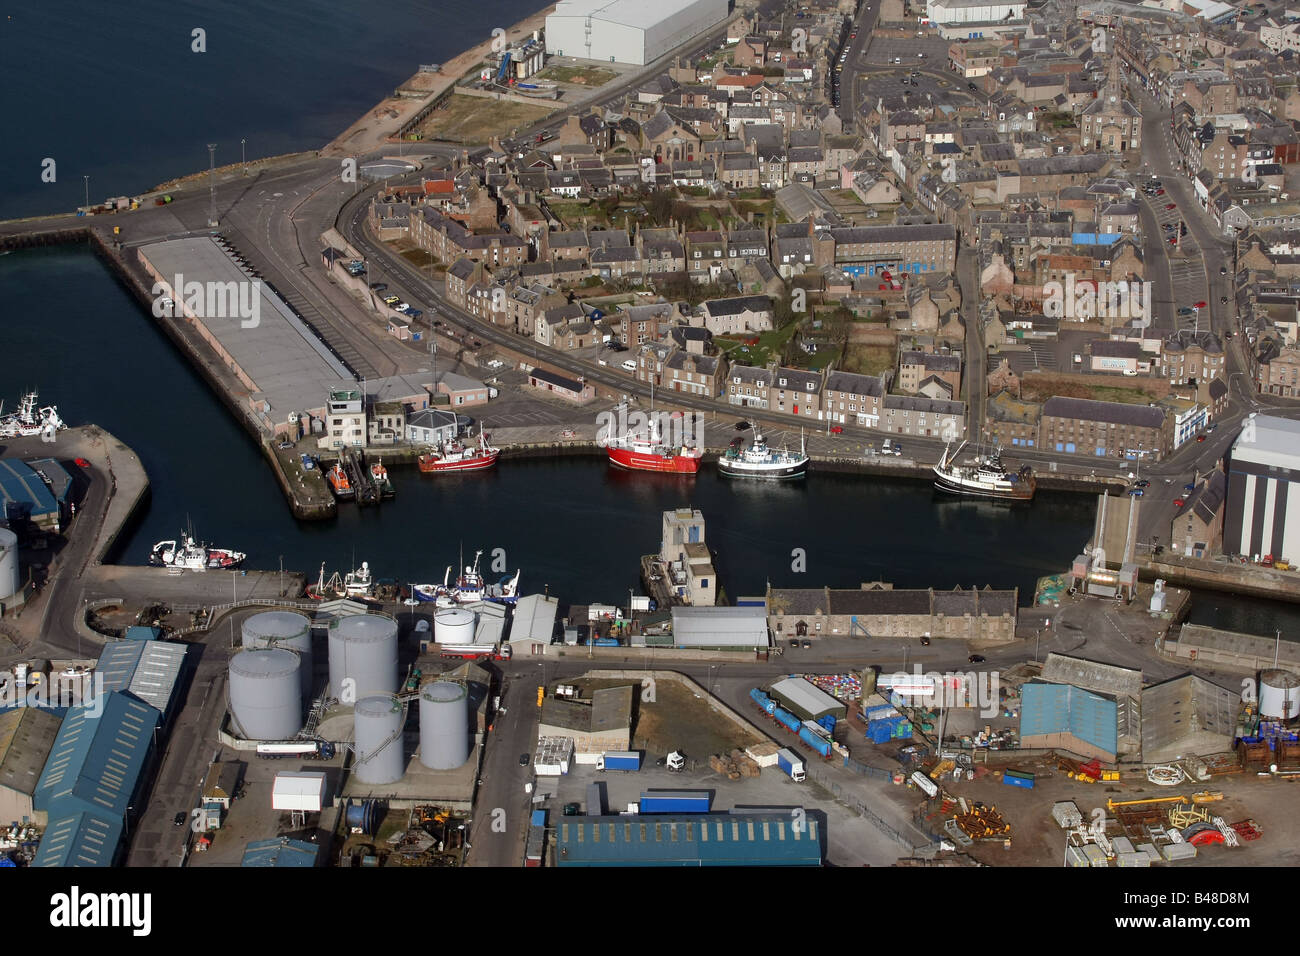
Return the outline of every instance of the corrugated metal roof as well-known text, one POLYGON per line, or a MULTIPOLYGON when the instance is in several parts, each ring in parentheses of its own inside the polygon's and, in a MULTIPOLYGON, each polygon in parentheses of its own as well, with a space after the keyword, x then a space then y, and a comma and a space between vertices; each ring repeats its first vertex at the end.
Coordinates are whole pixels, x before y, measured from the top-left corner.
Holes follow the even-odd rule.
POLYGON ((1112 754, 1118 751, 1118 715, 1116 702, 1069 685, 1041 683, 1029 683, 1022 686, 1021 738, 1050 734, 1070 734, 1087 743, 1112 754))
POLYGON ((803 712, 801 716, 807 715, 806 719, 815 719, 829 712, 841 717, 846 711, 845 705, 806 680, 799 677, 790 677, 773 684, 771 688, 772 695, 803 712))
POLYGON ((89 812, 80 812, 51 820, 39 844, 33 865, 53 867, 112 867, 124 827, 123 819, 112 815, 89 812))
POLYGON ((317 845, 284 837, 248 843, 240 866, 253 867, 302 867, 309 868, 315 866, 318 849, 317 845))
POLYGON ((4 507, 4 512, 16 514, 24 513, 34 516, 58 513, 59 506, 50 490, 28 464, 14 459, 0 459, 0 502, 4 507))
POLYGON ((543 595, 532 594, 520 597, 516 604, 510 634, 510 641, 534 641, 549 644, 554 632, 559 600, 543 595))
POLYGON ((765 647, 769 644, 765 610, 759 607, 673 607, 672 612, 674 641, 679 646, 713 647, 718 646, 751 647, 765 647))
POLYGON ((31 707, 24 707, 0 714, 0 785, 29 796, 34 793, 42 769, 57 737, 61 719, 48 711, 31 707))
POLYGON ((51 813, 72 815, 82 810, 120 815, 125 812, 152 742, 152 735, 160 716, 155 708, 125 694, 113 692, 102 695, 91 704, 70 709, 63 722, 37 786, 33 801, 35 809, 51 813))
POLYGON ((186 646, 182 644, 154 641, 129 640, 117 642, 106 646, 98 662, 97 671, 103 678, 104 691, 128 692, 163 713, 167 711, 186 653, 186 646))
POLYGON ((560 866, 818 866, 822 863, 820 822, 809 815, 802 818, 802 826, 796 826, 794 815, 788 811, 738 814, 562 817, 556 826, 556 862, 560 866))

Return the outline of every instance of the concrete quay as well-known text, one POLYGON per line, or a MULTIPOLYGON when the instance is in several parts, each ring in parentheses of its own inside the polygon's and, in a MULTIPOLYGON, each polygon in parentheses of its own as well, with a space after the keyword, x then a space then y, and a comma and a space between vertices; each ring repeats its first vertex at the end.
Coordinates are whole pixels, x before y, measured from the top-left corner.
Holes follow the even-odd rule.
POLYGON ((1167 550, 1158 557, 1143 555, 1138 557, 1139 573, 1144 580, 1158 578, 1184 586, 1253 596, 1300 604, 1300 571, 1284 571, 1228 561, 1200 559, 1171 554, 1167 550))

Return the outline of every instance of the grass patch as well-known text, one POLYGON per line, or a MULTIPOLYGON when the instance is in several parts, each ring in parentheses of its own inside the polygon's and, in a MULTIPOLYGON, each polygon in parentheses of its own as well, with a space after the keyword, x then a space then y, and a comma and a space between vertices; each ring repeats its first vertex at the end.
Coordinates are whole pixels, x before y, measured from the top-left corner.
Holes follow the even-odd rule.
POLYGON ((617 74, 610 70, 592 67, 570 67, 557 65, 544 70, 537 76, 541 79, 550 80, 595 88, 603 85, 616 78, 617 74))
POLYGON ((1069 381, 1049 376, 1027 375, 1022 378, 1022 398, 1027 401, 1040 402, 1054 396, 1087 399, 1126 404, 1145 405, 1159 398, 1154 393, 1141 388, 1103 385, 1091 385, 1083 382, 1069 381))
POLYGON ((858 345, 849 346, 841 366, 843 370, 865 375, 876 376, 893 369, 895 360, 894 350, 891 346, 877 345, 858 345))
POLYGON ((807 357, 804 364, 808 369, 816 371, 820 371, 839 359, 840 355, 840 349, 836 348, 819 348, 817 352, 807 357))
POLYGON ((491 135, 508 135, 513 128, 530 125, 548 115, 554 107, 526 104, 505 100, 491 100, 454 93, 420 125, 419 132, 423 138, 475 144, 486 142, 491 135))
POLYGON ((792 322, 783 329, 760 333, 758 345, 746 345, 744 340, 753 336, 719 337, 715 340, 720 348, 726 352, 732 361, 747 362, 756 367, 762 367, 774 359, 779 361, 784 348, 797 331, 797 323, 792 322))

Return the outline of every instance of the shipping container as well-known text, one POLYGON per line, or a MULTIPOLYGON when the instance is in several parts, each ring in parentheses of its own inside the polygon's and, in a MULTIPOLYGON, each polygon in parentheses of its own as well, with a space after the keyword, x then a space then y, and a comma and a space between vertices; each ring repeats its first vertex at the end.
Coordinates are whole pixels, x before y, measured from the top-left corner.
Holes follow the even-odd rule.
POLYGON ((711 794, 707 791, 653 791, 640 794, 639 813, 644 814, 669 813, 708 813, 711 807, 711 794))
POLYGON ((1002 782, 1007 785, 1028 789, 1034 789, 1035 785, 1034 779, 1032 775, 1016 775, 1011 772, 1004 772, 1002 782))

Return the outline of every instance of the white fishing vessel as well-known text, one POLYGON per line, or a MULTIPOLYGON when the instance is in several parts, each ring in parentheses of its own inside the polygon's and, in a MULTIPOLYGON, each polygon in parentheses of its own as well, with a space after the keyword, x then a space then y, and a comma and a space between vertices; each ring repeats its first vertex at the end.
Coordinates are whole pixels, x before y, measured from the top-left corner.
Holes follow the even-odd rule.
POLYGON ((950 446, 945 446, 944 454, 933 469, 936 478, 935 487, 944 492, 965 496, 1024 501, 1031 500, 1036 490, 1036 481, 1031 468, 1027 464, 1015 472, 1010 472, 1001 464, 1000 451, 995 449, 991 454, 977 456, 968 464, 957 465, 955 460, 967 443, 963 442, 950 454, 950 446))
POLYGON ((718 460, 718 471, 723 475, 737 478, 796 479, 806 476, 809 458, 804 449, 801 435, 801 447, 798 452, 772 449, 766 442, 762 434, 756 431, 752 443, 746 448, 732 446, 718 460))
POLYGON ((179 538, 157 542, 151 552, 151 564, 169 568, 187 570, 234 569, 246 559, 245 553, 222 548, 214 548, 199 542, 190 534, 182 534, 179 538))
POLYGON ((452 566, 447 567, 442 584, 419 584, 412 587, 413 596, 417 601, 434 603, 439 607, 448 607, 485 601, 512 604, 517 602, 521 571, 516 571, 512 577, 504 578, 497 584, 486 584, 478 569, 482 550, 475 552, 474 565, 465 567, 454 583, 451 579, 452 566))
POLYGON ((38 393, 33 391, 24 394, 20 400, 18 411, 0 418, 0 438, 31 437, 40 435, 52 438, 57 431, 64 429, 66 425, 58 414, 56 405, 38 407, 38 393))

